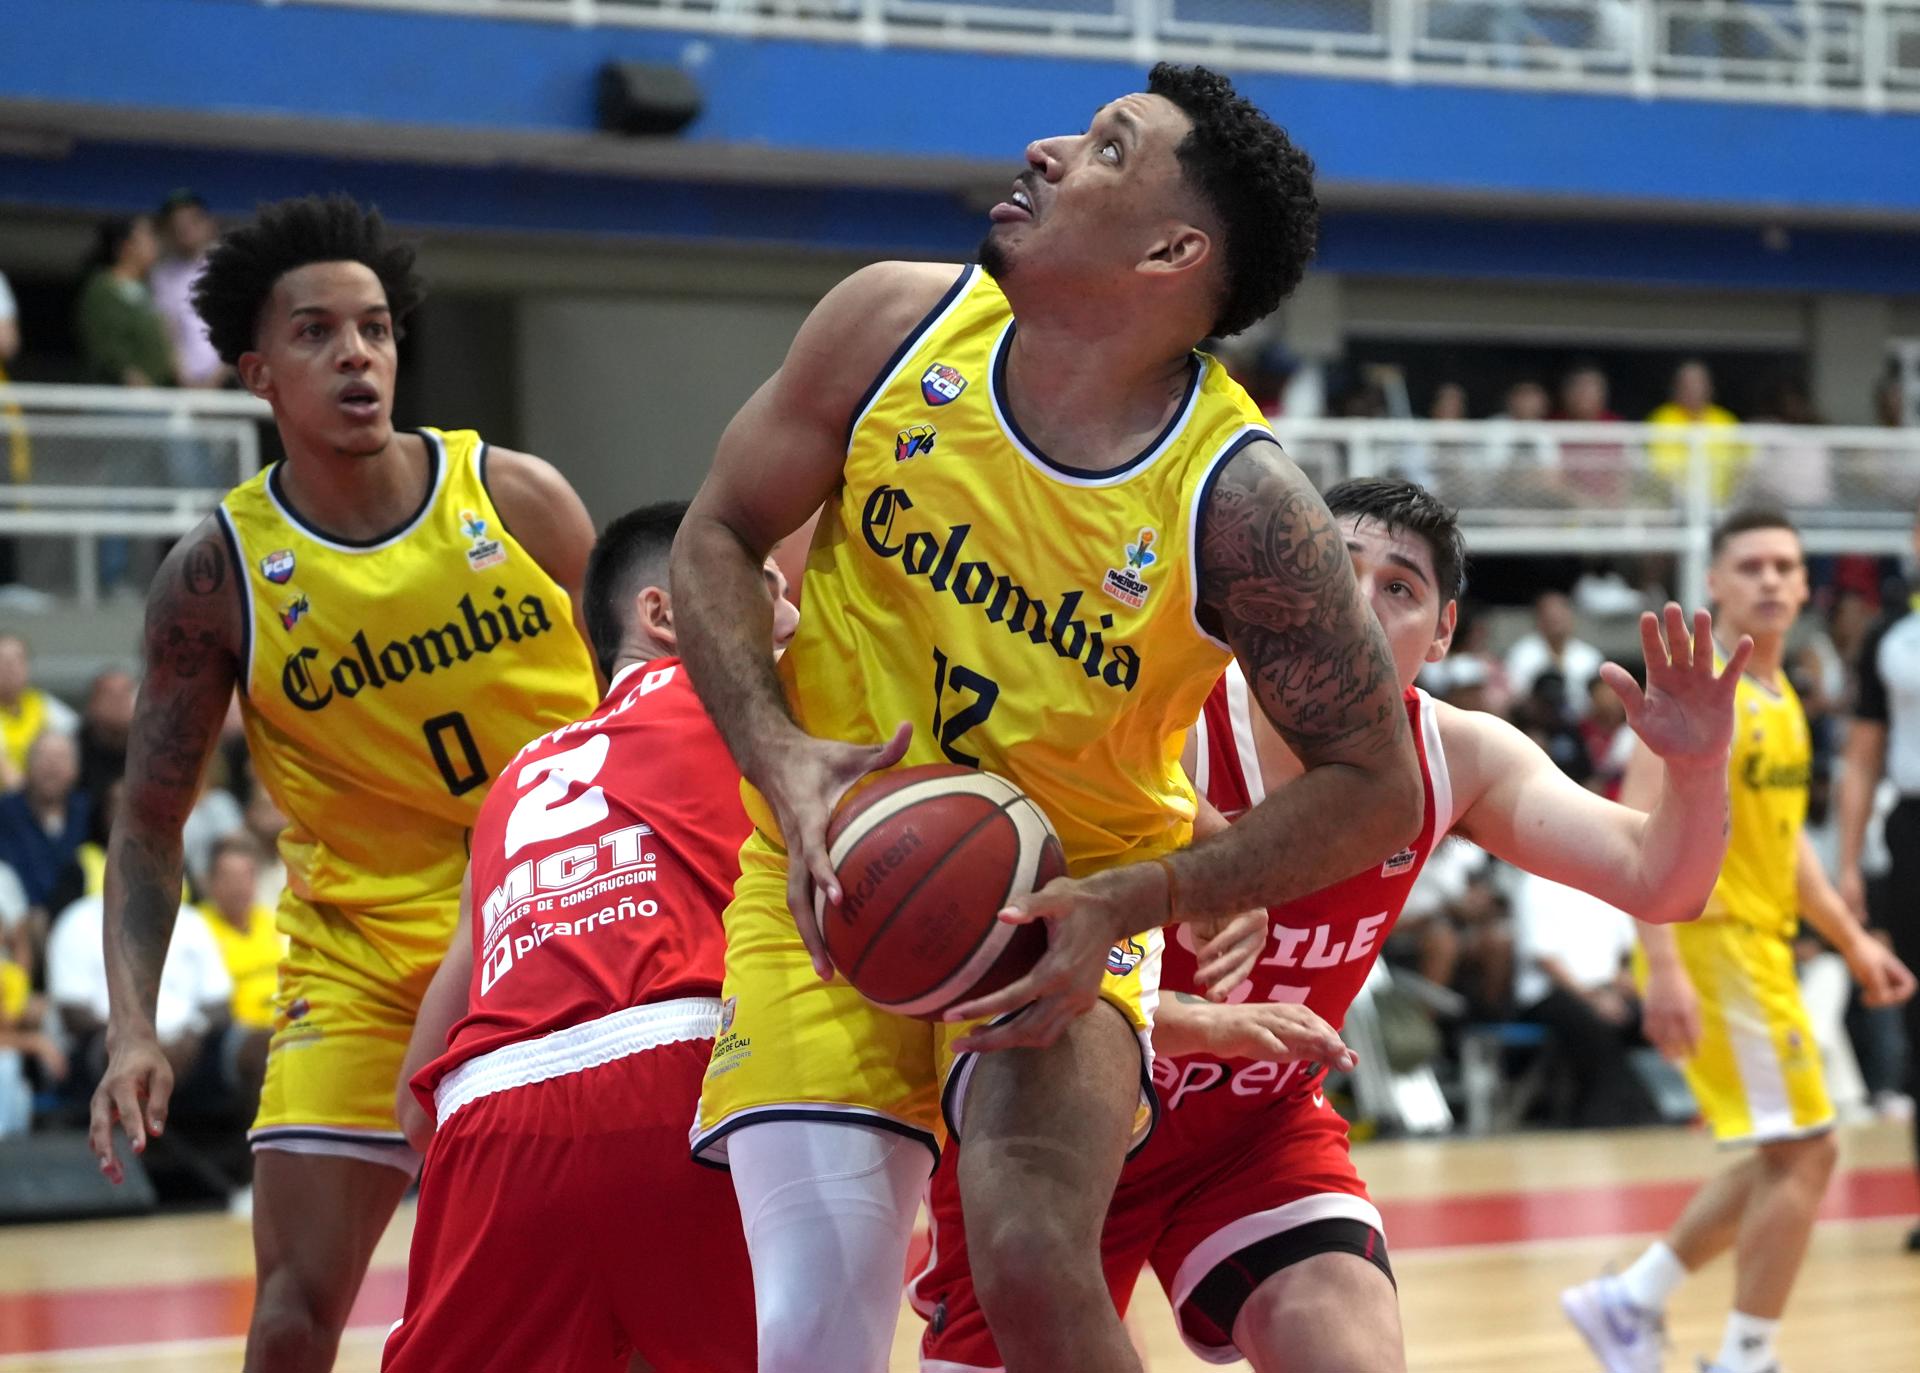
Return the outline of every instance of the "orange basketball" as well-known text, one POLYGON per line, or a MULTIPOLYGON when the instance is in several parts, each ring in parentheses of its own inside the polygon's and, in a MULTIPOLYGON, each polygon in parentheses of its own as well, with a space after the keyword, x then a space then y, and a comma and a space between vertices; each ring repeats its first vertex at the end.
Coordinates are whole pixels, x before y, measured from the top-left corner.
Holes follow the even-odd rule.
POLYGON ((897 769, 857 792, 841 805, 828 830, 829 855, 843 888, 840 904, 820 903, 819 923, 832 963, 863 995, 886 1010, 936 1021, 949 1007, 1005 986, 1028 970, 1045 950, 1047 937, 1042 924, 1009 925, 996 918, 1008 901, 1065 874, 1064 851, 1045 814, 1016 785, 993 774, 946 764, 897 769))

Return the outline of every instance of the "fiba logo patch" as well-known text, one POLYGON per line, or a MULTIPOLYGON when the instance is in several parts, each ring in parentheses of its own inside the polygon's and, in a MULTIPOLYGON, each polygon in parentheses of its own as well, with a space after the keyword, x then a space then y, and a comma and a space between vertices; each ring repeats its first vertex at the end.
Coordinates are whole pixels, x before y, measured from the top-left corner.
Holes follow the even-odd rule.
POLYGON ((924 372, 921 382, 923 397, 928 405, 941 406, 956 400, 966 389, 968 381, 958 370, 946 364, 934 363, 924 372))
POLYGON ((1137 939, 1129 938, 1112 946, 1107 953, 1106 967, 1109 974, 1118 977, 1129 975, 1142 962, 1146 954, 1145 946, 1137 939))

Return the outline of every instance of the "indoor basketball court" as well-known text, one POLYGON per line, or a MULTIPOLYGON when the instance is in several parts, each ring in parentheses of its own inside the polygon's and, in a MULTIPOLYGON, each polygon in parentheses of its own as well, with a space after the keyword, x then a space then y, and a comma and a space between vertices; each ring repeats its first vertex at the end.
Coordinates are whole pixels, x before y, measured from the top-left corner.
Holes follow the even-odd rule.
MULTIPOLYGON (((1637 1243, 1662 1228, 1719 1158, 1702 1134, 1684 1130, 1644 1130, 1590 1135, 1518 1135, 1494 1140, 1379 1142, 1355 1150, 1387 1223, 1413 1373, 1589 1373, 1592 1359, 1557 1310, 1558 1291, 1634 1254, 1637 1243)), ((251 1248, 245 1220, 211 1214, 14 1228, 0 1234, 0 1370, 16 1373, 115 1368, 162 1373, 213 1373, 237 1366, 251 1300, 251 1248)), ((1814 1373, 1909 1373, 1920 1340, 1920 1263, 1900 1248, 1920 1201, 1906 1157, 1906 1129, 1882 1123, 1843 1132, 1843 1154, 1779 1346, 1786 1366, 1814 1373)), ((386 1326, 399 1314, 412 1212, 408 1206, 380 1245, 340 1352, 340 1373, 372 1373, 386 1326)), ((1670 1368, 1685 1368, 1715 1341, 1732 1282, 1724 1262, 1685 1289, 1672 1314, 1670 1368)), ((1134 1324, 1155 1373, 1209 1368, 1181 1345, 1151 1274, 1137 1291, 1134 1324)), ((892 1370, 909 1373, 923 1322, 903 1307, 892 1370)))

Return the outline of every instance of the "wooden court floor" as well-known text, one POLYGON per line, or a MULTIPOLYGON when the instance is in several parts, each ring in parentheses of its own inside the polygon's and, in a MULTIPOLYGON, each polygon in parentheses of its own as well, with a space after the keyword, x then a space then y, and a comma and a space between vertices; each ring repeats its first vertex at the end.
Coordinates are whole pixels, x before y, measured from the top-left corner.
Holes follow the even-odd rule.
MULTIPOLYGON (((1385 1213, 1399 1281, 1411 1369, 1426 1373, 1592 1373, 1594 1366, 1557 1312, 1558 1289, 1631 1256, 1723 1158, 1696 1132, 1665 1130, 1581 1135, 1524 1135, 1492 1140, 1383 1143, 1360 1148, 1361 1167, 1385 1213)), ((246 1221, 217 1215, 0 1229, 0 1373, 117 1369, 196 1373, 237 1368, 250 1297, 250 1251, 246 1221)), ((1879 1122, 1843 1132, 1843 1161, 1779 1343, 1786 1373, 1912 1373, 1920 1367, 1920 1257, 1901 1252, 1901 1240, 1920 1207, 1904 1127, 1879 1122)), ((370 1373, 403 1291, 409 1208, 381 1245, 338 1361, 341 1373, 370 1373)), ((1669 1369, 1692 1373, 1694 1356, 1715 1349, 1731 1286, 1724 1262, 1691 1281, 1674 1304, 1669 1369)), ((1209 1368, 1183 1349, 1150 1274, 1136 1297, 1137 1322, 1155 1373, 1209 1368)), ((919 1319, 903 1309, 893 1368, 911 1370, 919 1319)))

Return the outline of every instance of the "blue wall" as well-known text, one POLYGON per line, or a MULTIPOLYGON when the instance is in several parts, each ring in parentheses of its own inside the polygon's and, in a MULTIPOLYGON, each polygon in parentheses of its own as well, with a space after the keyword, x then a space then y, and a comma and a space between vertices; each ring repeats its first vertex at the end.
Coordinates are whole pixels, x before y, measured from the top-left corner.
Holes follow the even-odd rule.
MULTIPOLYGON (((64 161, 0 157, 0 200, 98 209, 145 205, 170 185, 199 185, 226 211, 284 192, 336 185, 379 198, 399 219, 424 224, 806 243, 869 252, 965 253, 979 236, 980 220, 947 194, 885 190, 749 188, 494 169, 455 169, 140 147, 136 114, 151 109, 545 133, 590 131, 593 74, 611 56, 677 62, 702 48, 707 111, 680 140, 691 145, 871 157, 876 168, 911 157, 1015 166, 1028 137, 1082 126, 1094 107, 1142 80, 1131 65, 691 35, 226 0, 0 0, 0 98, 127 109, 128 143, 84 143, 64 161)), ((1468 191, 1718 206, 1744 214, 1797 210, 1920 215, 1920 117, 1718 103, 1519 93, 1253 74, 1241 83, 1312 151, 1329 183, 1441 194, 1468 191)), ((1753 230, 1367 212, 1330 217, 1324 264, 1352 271, 1719 282, 1888 292, 1916 290, 1911 237, 1830 230, 1794 232, 1785 251, 1768 251, 1753 230)))

